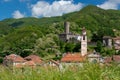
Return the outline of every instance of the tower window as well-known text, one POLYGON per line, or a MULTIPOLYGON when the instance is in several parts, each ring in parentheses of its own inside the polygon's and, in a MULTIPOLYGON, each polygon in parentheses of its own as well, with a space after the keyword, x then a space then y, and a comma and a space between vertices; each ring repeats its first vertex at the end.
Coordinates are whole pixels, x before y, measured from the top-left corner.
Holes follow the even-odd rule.
POLYGON ((85 40, 85 35, 83 35, 83 40, 85 40))

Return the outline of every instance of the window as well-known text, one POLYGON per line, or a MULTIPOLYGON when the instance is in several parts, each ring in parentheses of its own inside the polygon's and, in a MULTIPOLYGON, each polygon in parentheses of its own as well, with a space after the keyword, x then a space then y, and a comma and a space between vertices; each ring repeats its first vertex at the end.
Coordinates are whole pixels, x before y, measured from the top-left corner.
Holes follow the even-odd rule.
POLYGON ((83 40, 85 40, 85 34, 83 37, 83 40))

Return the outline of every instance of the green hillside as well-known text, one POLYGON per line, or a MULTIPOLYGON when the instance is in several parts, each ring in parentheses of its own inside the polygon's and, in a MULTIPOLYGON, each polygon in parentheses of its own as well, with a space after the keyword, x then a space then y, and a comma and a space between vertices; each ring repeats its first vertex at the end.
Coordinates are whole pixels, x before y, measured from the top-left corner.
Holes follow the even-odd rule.
POLYGON ((37 54, 43 56, 50 55, 48 54, 52 55, 63 52, 70 51, 79 51, 79 49, 75 49, 77 45, 76 43, 66 43, 59 41, 58 34, 63 32, 64 31, 64 27, 63 25, 64 21, 68 21, 71 23, 71 27, 70 28, 73 33, 79 34, 81 33, 81 29, 82 27, 86 27, 88 34, 88 39, 94 41, 101 41, 102 37, 105 35, 115 36, 119 36, 120 34, 119 32, 120 28, 120 11, 118 10, 104 10, 99 8, 95 6, 90 5, 86 7, 85 7, 81 10, 76 12, 68 13, 70 14, 65 14, 62 16, 54 17, 38 18, 28 17, 30 18, 12 19, 6 19, 2 21, 0 21, 0 52, 1 56, 5 56, 7 54, 15 53, 23 56, 31 54, 37 54), (114 32, 113 33, 113 29, 115 29, 118 31, 114 32), (67 47, 67 51, 66 49, 67 47))

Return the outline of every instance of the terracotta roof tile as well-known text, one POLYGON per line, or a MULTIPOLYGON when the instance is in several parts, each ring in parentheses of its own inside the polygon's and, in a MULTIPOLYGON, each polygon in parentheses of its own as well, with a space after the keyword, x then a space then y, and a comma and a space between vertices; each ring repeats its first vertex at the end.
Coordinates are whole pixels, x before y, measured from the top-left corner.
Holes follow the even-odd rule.
POLYGON ((105 57, 104 60, 105 63, 111 63, 112 61, 112 57, 105 57))
POLYGON ((32 60, 35 64, 41 64, 42 62, 41 58, 39 56, 35 55, 30 55, 26 57, 23 59, 30 61, 32 60))
POLYGON ((20 56, 15 54, 11 54, 7 56, 3 59, 5 59, 10 60, 14 62, 25 62, 27 60, 23 60, 25 59, 20 56))
POLYGON ((23 64, 25 64, 25 66, 35 66, 36 64, 32 61, 27 61, 23 64))
POLYGON ((103 36, 103 39, 109 38, 113 38, 110 36, 103 36))
POLYGON ((65 54, 61 60, 61 62, 81 62, 85 61, 85 57, 81 56, 80 52, 79 54, 77 53, 74 54, 68 53, 66 55, 65 54))
POLYGON ((120 37, 116 37, 114 38, 112 39, 114 40, 120 40, 120 37))
POLYGON ((18 68, 23 68, 23 64, 16 64, 15 67, 18 68))
POLYGON ((59 62, 54 60, 50 60, 51 62, 57 65, 59 65, 59 62))
POLYGON ((120 62, 120 55, 113 55, 113 60, 116 62, 120 62))

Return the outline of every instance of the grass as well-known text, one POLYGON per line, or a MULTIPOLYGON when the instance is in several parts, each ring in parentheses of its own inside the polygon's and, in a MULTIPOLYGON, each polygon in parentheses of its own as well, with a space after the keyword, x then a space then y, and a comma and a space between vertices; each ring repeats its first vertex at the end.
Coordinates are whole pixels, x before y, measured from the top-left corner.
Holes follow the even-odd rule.
POLYGON ((102 67, 97 64, 84 64, 84 66, 83 67, 73 66, 75 67, 71 66, 70 67, 66 69, 61 71, 57 68, 53 67, 43 67, 29 68, 25 68, 23 72, 21 69, 17 69, 11 70, 2 66, 0 68, 0 80, 120 80, 120 66, 113 65, 108 67, 109 66, 102 66, 102 67))

